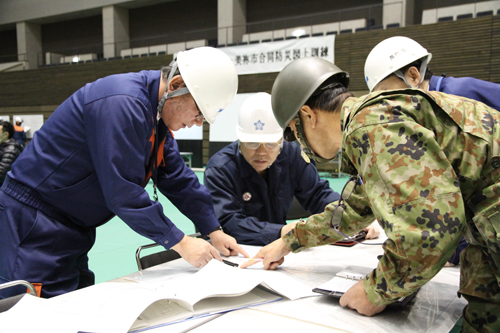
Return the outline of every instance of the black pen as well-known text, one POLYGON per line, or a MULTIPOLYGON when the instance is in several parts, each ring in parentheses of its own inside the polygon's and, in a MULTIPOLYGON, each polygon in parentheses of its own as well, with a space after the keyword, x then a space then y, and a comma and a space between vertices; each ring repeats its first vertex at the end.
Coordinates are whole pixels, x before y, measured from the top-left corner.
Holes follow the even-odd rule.
POLYGON ((236 263, 235 263, 222 259, 222 261, 223 263, 233 267, 237 267, 240 266, 236 263))

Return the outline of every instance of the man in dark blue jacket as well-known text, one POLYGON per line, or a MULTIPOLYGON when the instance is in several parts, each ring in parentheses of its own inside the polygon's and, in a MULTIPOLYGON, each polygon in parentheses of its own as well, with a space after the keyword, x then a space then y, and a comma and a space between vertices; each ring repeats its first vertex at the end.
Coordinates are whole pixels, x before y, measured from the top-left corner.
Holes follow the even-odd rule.
MULTIPOLYGON (((95 229, 116 215, 138 233, 168 248, 173 248, 194 267, 201 267, 213 258, 221 260, 218 250, 224 255, 245 253, 233 238, 223 233, 214 212, 211 197, 192 171, 185 166, 171 131, 202 124, 204 118, 212 124, 216 115, 231 102, 237 90, 237 73, 231 61, 221 50, 205 47, 179 53, 176 61, 161 71, 147 71, 109 76, 86 85, 71 96, 56 109, 13 165, 4 182, 0 194, 0 281, 4 282, 21 279, 41 284, 41 297, 50 297, 94 284, 94 276, 88 267, 88 252, 95 242, 95 229), (213 246, 204 240, 186 236, 164 215, 162 205, 156 200, 151 200, 144 188, 151 177, 159 189, 179 210, 193 221, 200 232, 210 237, 213 246)), ((19 291, 6 289, 0 293, 0 299, 19 291)))
POLYGON ((438 76, 433 75, 429 72, 430 79, 424 79, 424 89, 426 83, 429 91, 438 91, 459 96, 465 97, 479 101, 497 110, 500 110, 500 84, 469 77, 460 77, 462 78, 448 77, 446 75, 438 76))
MULTIPOLYGON (((305 209, 313 214, 323 212, 326 205, 339 199, 339 195, 330 188, 328 181, 320 179, 316 167, 295 143, 282 142, 283 131, 276 121, 272 112, 270 95, 266 93, 258 93, 247 99, 240 109, 237 131, 238 141, 232 143, 212 156, 205 171, 204 184, 212 195, 216 214, 225 232, 234 237, 239 243, 254 245, 267 245, 288 232, 297 222, 286 224, 286 216, 292 205, 294 196, 305 209)), ((368 238, 378 237, 378 230, 370 226, 368 238)))

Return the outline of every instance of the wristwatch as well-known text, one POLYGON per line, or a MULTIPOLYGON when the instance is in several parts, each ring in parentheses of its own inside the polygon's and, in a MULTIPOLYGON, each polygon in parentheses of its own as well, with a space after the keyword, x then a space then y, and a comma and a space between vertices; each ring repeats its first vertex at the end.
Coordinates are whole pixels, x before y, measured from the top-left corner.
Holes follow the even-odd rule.
POLYGON ((219 230, 222 231, 222 227, 221 226, 217 226, 217 227, 210 231, 207 235, 210 235, 211 233, 219 230))

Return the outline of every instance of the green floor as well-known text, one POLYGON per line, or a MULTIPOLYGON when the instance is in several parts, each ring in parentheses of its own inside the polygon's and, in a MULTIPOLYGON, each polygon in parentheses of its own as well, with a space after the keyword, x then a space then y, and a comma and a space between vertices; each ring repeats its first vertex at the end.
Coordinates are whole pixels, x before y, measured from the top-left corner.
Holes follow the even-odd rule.
MULTIPOLYGON (((91 270, 95 273, 97 283, 106 281, 138 271, 135 259, 135 253, 137 248, 142 245, 153 243, 149 239, 137 234, 116 216, 115 218, 97 229, 97 239, 95 244, 89 254, 89 265, 91 270)), ((190 234, 195 232, 195 228, 191 221, 179 212, 164 196, 160 195, 159 200, 163 206, 165 214, 186 234, 190 234)), ((341 178, 327 178, 331 186, 335 191, 340 192, 348 178, 345 177, 341 178)), ((203 172, 195 172, 202 183, 203 181, 203 172)), ((148 185, 146 189, 152 195, 152 186, 148 185)))

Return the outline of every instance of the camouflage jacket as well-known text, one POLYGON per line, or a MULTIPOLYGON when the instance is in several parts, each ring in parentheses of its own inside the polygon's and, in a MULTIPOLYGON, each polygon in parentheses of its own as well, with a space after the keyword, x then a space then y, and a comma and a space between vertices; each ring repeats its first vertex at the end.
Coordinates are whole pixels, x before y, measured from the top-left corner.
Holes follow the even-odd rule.
MULTIPOLYGON (((500 131, 497 124, 500 119, 500 113, 481 103, 464 98, 437 92, 425 92, 415 89, 379 92, 355 99, 351 98, 344 103, 341 114, 343 135, 342 150, 342 171, 351 174, 359 174, 364 182, 345 204, 345 211, 338 230, 350 235, 370 224, 376 217, 389 239, 383 244, 384 254, 377 268, 366 277, 364 286, 369 299, 374 305, 387 304, 413 292, 431 279, 442 267, 451 255, 464 232, 468 221, 476 212, 500 203, 500 192, 495 185, 500 175, 500 131)), ((296 252, 309 247, 332 243, 343 238, 330 227, 330 220, 337 201, 326 207, 324 213, 312 216, 304 222, 299 224, 283 238, 290 250, 296 252)), ((500 228, 489 234, 492 242, 496 236, 497 248, 500 228)), ((484 244, 485 240, 474 229, 474 236, 484 244)))

